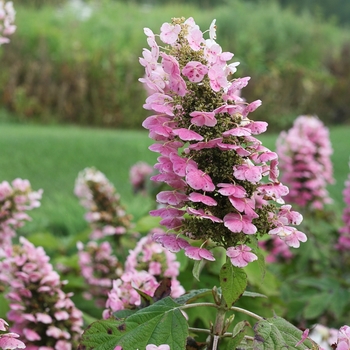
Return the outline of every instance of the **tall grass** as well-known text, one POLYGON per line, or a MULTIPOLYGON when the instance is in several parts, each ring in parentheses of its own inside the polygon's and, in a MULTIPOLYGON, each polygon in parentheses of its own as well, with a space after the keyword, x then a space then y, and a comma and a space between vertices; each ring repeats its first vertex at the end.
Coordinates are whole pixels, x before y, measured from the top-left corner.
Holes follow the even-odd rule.
MULTIPOLYGON (((327 100, 331 96, 346 96, 348 84, 337 84, 338 75, 325 63, 330 59, 335 66, 344 66, 348 56, 343 59, 339 52, 346 41, 350 42, 350 36, 348 32, 324 21, 316 19, 306 13, 297 16, 288 10, 283 10, 273 1, 255 3, 241 0, 228 0, 226 4, 209 10, 183 4, 179 5, 150 6, 107 0, 89 2, 91 17, 82 17, 83 9, 73 10, 69 5, 30 7, 18 3, 16 23, 19 29, 12 37, 12 43, 3 48, 1 59, 2 67, 0 71, 0 102, 23 120, 72 123, 90 125, 128 127, 139 127, 143 118, 142 105, 146 94, 137 80, 144 74, 138 60, 146 43, 143 27, 149 27, 157 33, 162 23, 174 17, 193 16, 204 31, 216 17, 220 42, 224 50, 234 52, 241 63, 238 74, 252 76, 252 80, 244 93, 247 100, 262 99, 265 103, 257 112, 258 118, 268 119, 272 128, 283 128, 290 124, 296 114, 315 113, 322 119, 336 120, 327 100)), ((332 102, 340 107, 336 114, 348 115, 346 101, 340 101, 333 98, 332 102)), ((341 76, 350 76, 349 68, 341 76)))
MULTIPOLYGON (((53 127, 44 126, 0 124, 0 181, 11 181, 17 177, 29 179, 34 189, 44 188, 42 204, 40 208, 33 210, 30 214, 33 218, 32 223, 28 224, 23 228, 23 232, 48 231, 61 236, 76 234, 83 230, 87 227, 83 218, 84 212, 73 193, 74 183, 78 173, 86 167, 95 166, 111 180, 121 195, 122 202, 134 216, 136 220, 146 215, 153 201, 139 195, 134 195, 128 178, 129 168, 136 162, 142 160, 152 164, 156 162, 157 155, 146 148, 152 143, 145 131, 124 131, 57 126, 53 127)), ((331 138, 334 150, 333 162, 336 184, 328 188, 335 201, 334 208, 340 212, 344 206, 341 193, 349 170, 348 165, 350 144, 349 137, 350 128, 339 127, 331 129, 331 138)), ((271 134, 262 137, 262 141, 268 148, 274 149, 276 134, 271 134)))

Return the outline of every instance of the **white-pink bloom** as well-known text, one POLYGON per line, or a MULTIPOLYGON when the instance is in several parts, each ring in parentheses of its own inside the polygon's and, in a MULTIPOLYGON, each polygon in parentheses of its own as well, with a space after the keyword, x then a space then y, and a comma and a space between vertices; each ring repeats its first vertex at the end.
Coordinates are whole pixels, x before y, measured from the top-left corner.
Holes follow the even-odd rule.
POLYGON ((6 296, 10 303, 10 310, 8 313, 8 319, 14 323, 10 330, 20 335, 24 343, 30 348, 33 346, 45 346, 49 343, 58 348, 64 349, 63 347, 59 347, 56 340, 64 338, 66 346, 77 345, 77 341, 80 335, 83 322, 81 312, 75 308, 74 304, 70 298, 71 294, 67 294, 62 291, 63 282, 61 282, 58 274, 54 271, 52 266, 49 262, 49 258, 41 247, 36 247, 23 237, 20 237, 20 246, 16 247, 4 260, 0 261, 0 269, 1 273, 5 274, 6 280, 9 286, 9 291, 6 296), (59 317, 52 317, 51 315, 59 317))
POLYGON ((19 338, 19 335, 15 333, 9 332, 8 331, 8 324, 4 319, 0 318, 0 349, 7 350, 23 349, 26 348, 25 344, 17 338, 19 338))
POLYGON ((208 67, 201 63, 197 61, 191 61, 186 64, 186 65, 182 70, 182 74, 185 76, 192 82, 198 83, 202 81, 204 77, 208 72, 208 67))
POLYGON ((241 246, 231 247, 227 248, 227 250, 226 255, 230 258, 232 265, 236 266, 237 267, 244 267, 248 265, 248 263, 258 259, 258 257, 253 253, 251 253, 251 248, 245 245, 239 245, 241 246))
POLYGON ((146 346, 146 350, 170 350, 170 346, 166 344, 162 344, 158 346, 157 346, 153 344, 150 344, 146 346))
POLYGON ((0 2, 0 47, 2 44, 9 43, 10 41, 8 37, 8 36, 12 35, 15 31, 17 27, 13 24, 15 20, 16 13, 13 6, 13 2, 11 1, 5 2, 2 0, 0 2))
POLYGON ((170 45, 175 43, 181 30, 181 26, 177 24, 175 25, 170 24, 168 23, 164 23, 161 28, 161 30, 160 39, 165 43, 170 45))
POLYGON ((120 202, 120 197, 113 185, 103 173, 94 168, 86 168, 78 174, 75 184, 74 193, 80 200, 81 205, 88 210, 86 217, 93 231, 91 235, 91 239, 98 239, 110 235, 118 235, 126 233, 131 226, 130 220, 131 218, 125 211, 120 202))
POLYGON ((340 328, 338 335, 337 345, 336 350, 346 350, 350 349, 350 327, 346 325, 340 328))

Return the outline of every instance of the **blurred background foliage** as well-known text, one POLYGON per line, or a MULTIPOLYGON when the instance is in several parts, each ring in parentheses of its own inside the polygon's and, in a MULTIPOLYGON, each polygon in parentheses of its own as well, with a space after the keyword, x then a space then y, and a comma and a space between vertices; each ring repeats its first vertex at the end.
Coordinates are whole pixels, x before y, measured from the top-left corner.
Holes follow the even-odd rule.
POLYGON ((11 39, 11 45, 2 46, 0 53, 1 60, 0 81, 0 107, 10 112, 4 114, 21 122, 60 123, 123 128, 139 128, 147 113, 142 108, 146 94, 138 80, 144 74, 138 59, 147 43, 142 28, 149 27, 157 34, 162 23, 168 21, 173 17, 193 17, 203 30, 207 29, 213 19, 217 18, 218 41, 225 51, 235 52, 235 59, 242 62, 236 76, 252 76, 250 83, 244 91, 244 97, 249 101, 260 98, 264 103, 256 112, 254 118, 269 121, 269 130, 277 131, 290 126, 298 114, 316 114, 327 124, 349 123, 350 106, 347 102, 350 89, 350 35, 344 13, 350 13, 349 2, 340 0, 306 1, 279 1, 207 0, 177 1, 175 6, 166 0, 128 1, 102 0, 98 1, 28 0, 14 0, 17 16, 16 22, 18 29, 11 39))

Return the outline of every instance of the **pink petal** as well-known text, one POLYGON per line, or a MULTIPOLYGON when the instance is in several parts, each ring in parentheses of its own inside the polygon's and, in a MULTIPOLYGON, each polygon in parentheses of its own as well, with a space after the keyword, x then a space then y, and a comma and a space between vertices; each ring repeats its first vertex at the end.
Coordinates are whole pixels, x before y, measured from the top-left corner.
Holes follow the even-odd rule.
POLYGON ((193 202, 200 202, 209 206, 216 206, 217 204, 217 203, 212 197, 206 196, 202 194, 194 192, 193 192, 189 195, 188 199, 193 202))
POLYGON ((181 140, 186 141, 202 141, 203 139, 203 137, 197 133, 193 131, 189 130, 185 128, 179 128, 181 129, 176 129, 172 130, 173 134, 179 137, 181 140))
POLYGON ((196 190, 202 190, 205 192, 211 192, 215 190, 215 186, 212 181, 209 175, 200 170, 193 166, 189 166, 186 168, 187 172, 186 177, 186 181, 190 187, 191 187, 196 190))
POLYGON ((177 205, 181 204, 185 201, 186 201, 188 197, 183 193, 182 193, 175 191, 161 191, 156 197, 157 201, 160 203, 162 203, 172 205, 177 205))

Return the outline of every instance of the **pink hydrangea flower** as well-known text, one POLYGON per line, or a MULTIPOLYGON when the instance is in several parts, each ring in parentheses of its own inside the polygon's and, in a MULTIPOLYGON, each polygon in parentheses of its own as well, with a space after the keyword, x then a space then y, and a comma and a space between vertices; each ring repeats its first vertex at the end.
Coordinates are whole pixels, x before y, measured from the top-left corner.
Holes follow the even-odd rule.
POLYGON ((340 236, 337 243, 336 248, 340 250, 346 250, 350 249, 350 173, 348 177, 348 178, 345 182, 345 187, 343 191, 343 196, 345 204, 345 208, 344 208, 342 217, 344 225, 339 229, 339 232, 340 236))
POLYGON ((122 264, 118 261, 117 257, 113 255, 110 243, 105 241, 100 244, 91 240, 85 247, 80 241, 78 244, 79 265, 81 270, 81 273, 88 287, 88 291, 83 295, 87 299, 94 299, 97 306, 104 306, 106 302, 108 294, 112 286, 112 281, 120 277, 123 272, 122 264))
POLYGON ((181 30, 181 28, 179 24, 173 25, 168 23, 164 23, 161 28, 161 31, 160 38, 164 43, 169 44, 174 44, 176 41, 181 30))
POLYGON ((53 269, 48 257, 42 247, 36 247, 24 238, 20 237, 20 246, 14 248, 12 253, 0 262, 1 279, 5 281, 10 287, 6 297, 10 302, 10 310, 7 315, 8 319, 14 322, 11 331, 20 335, 27 348, 36 349, 52 344, 52 349, 71 349, 76 347, 78 339, 82 332, 82 314, 75 306, 71 299, 71 294, 67 294, 62 291, 63 282, 60 281, 60 277, 53 269))
POLYGON ((9 325, 8 324, 4 319, 0 318, 0 349, 6 350, 25 349, 26 347, 24 343, 20 340, 16 338, 19 338, 19 335, 15 333, 8 332, 9 325))
POLYGON ((176 259, 176 255, 158 244, 153 239, 153 234, 166 234, 161 230, 157 229, 151 231, 148 235, 140 239, 134 249, 130 251, 125 263, 125 272, 136 270, 144 270, 155 277, 159 283, 164 278, 171 278, 171 296, 178 297, 186 292, 177 279, 179 273, 180 263, 176 259))
POLYGON ((218 245, 227 248, 248 247, 251 235, 272 234, 294 246, 305 240, 305 236, 292 227, 300 222, 288 216, 281 205, 288 190, 278 179, 278 156, 254 137, 266 131, 267 123, 252 120, 250 114, 262 104, 260 100, 247 103, 241 96, 241 91, 248 83, 250 77, 234 78, 238 63, 229 61, 233 58, 233 53, 223 51, 216 41, 216 20, 212 22, 208 31, 203 33, 192 18, 185 19, 173 18, 171 23, 162 25, 159 44, 152 40, 159 37, 147 31, 146 36, 152 38, 149 52, 145 51, 140 61, 145 69, 145 77, 141 81, 153 90, 144 107, 157 113, 145 119, 143 126, 149 130, 149 136, 156 141, 149 149, 160 154, 155 169, 159 172, 150 179, 173 187, 156 195, 161 207, 150 214, 162 217, 161 224, 170 231, 165 234, 154 234, 154 240, 173 252, 184 250, 186 255, 193 259, 215 260, 211 249, 218 245), (160 80, 152 80, 152 73, 161 76, 160 80), (193 246, 182 236, 197 242, 193 246), (159 58, 152 54, 152 50, 159 52, 159 58), (209 38, 204 39, 204 33, 209 33, 209 38), (157 51, 153 46, 158 45, 157 51))
POLYGON ((85 214, 85 218, 90 224, 93 231, 91 235, 91 239, 99 239, 106 236, 117 236, 125 233, 131 228, 131 217, 125 211, 123 207, 120 203, 120 197, 112 184, 111 184, 103 173, 94 168, 87 168, 80 172, 76 180, 74 192, 75 194, 80 200, 81 205, 89 211, 85 214))
POLYGON ((29 181, 18 178, 10 183, 6 181, 0 182, 0 257, 6 256, 6 250, 11 248, 12 243, 12 239, 16 234, 16 229, 22 227, 26 221, 32 220, 26 212, 26 211, 31 210, 40 206, 40 200, 42 196, 43 190, 33 191, 29 181))
POLYGON ((317 117, 311 116, 299 116, 294 122, 293 127, 287 132, 282 132, 277 141, 277 152, 279 156, 280 167, 282 171, 282 182, 289 186, 289 192, 285 199, 302 207, 308 206, 312 209, 323 209, 324 205, 331 202, 326 186, 334 182, 332 165, 330 157, 333 151, 331 145, 329 137, 329 131, 317 117))
POLYGON ((346 325, 340 328, 338 335, 337 345, 336 349, 339 350, 348 350, 350 347, 350 327, 346 325))
POLYGON ((182 74, 189 79, 189 81, 197 83, 201 82, 206 74, 208 73, 208 67, 197 61, 191 61, 186 64, 182 71, 182 74))
POLYGON ((146 189, 146 184, 147 180, 152 173, 153 171, 153 167, 147 163, 145 162, 140 161, 135 164, 130 168, 129 175, 130 181, 132 185, 134 193, 139 193, 137 192, 145 193, 146 189))
POLYGON ((157 346, 153 344, 150 344, 146 346, 146 350, 170 350, 170 346, 166 344, 162 344, 158 346, 157 346))
POLYGON ((8 37, 8 36, 12 35, 15 31, 17 27, 13 24, 15 20, 16 13, 13 6, 13 2, 11 1, 6 2, 2 1, 0 1, 0 47, 2 44, 9 43, 10 41, 8 37))
POLYGON ((227 252, 226 254, 230 259, 232 264, 237 267, 244 267, 248 265, 248 263, 258 259, 258 258, 255 254, 251 252, 251 248, 245 245, 239 245, 241 246, 231 247, 227 248, 227 252))

